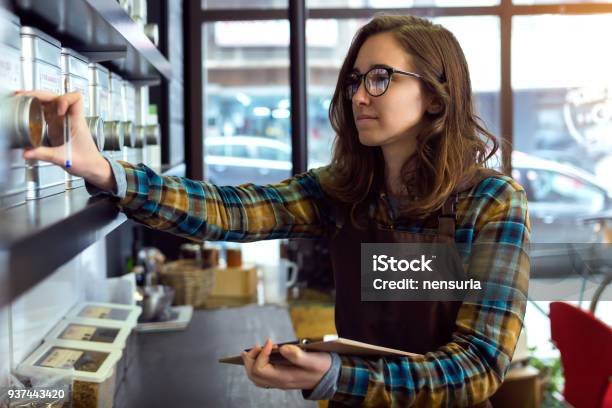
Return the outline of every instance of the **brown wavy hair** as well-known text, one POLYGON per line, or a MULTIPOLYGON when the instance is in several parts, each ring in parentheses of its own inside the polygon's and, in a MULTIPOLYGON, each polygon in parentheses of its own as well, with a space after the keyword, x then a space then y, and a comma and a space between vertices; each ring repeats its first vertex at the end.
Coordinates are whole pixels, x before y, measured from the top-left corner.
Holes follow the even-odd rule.
POLYGON ((416 72, 422 76, 422 90, 440 103, 441 109, 436 113, 424 113, 422 130, 418 133, 416 152, 402 167, 402 181, 413 197, 409 206, 402 208, 402 216, 423 217, 441 208, 448 195, 457 189, 464 177, 479 168, 485 168, 485 162, 495 154, 498 148, 498 142, 494 135, 488 132, 474 112, 471 85, 466 59, 458 42, 452 33, 440 25, 434 24, 427 20, 413 16, 377 15, 356 33, 340 70, 336 87, 329 109, 329 119, 336 134, 329 171, 322 182, 325 192, 333 198, 350 206, 352 219, 355 209, 370 203, 372 198, 384 185, 384 160, 380 146, 366 146, 360 143, 353 116, 351 101, 346 98, 345 80, 353 69, 357 54, 367 38, 375 34, 389 32, 393 34, 396 40, 412 58, 416 72))

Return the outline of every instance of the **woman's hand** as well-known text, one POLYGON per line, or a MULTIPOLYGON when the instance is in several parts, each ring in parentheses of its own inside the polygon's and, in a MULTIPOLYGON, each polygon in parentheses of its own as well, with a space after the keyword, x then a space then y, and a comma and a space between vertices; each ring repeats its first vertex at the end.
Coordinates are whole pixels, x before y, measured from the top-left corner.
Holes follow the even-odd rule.
POLYGON ((256 386, 263 388, 296 389, 310 390, 314 388, 331 367, 331 354, 324 352, 307 352, 294 345, 284 345, 280 347, 280 354, 291 362, 293 366, 274 365, 269 363, 269 357, 273 347, 273 342, 269 338, 262 348, 257 346, 247 352, 241 354, 248 377, 256 386))
POLYGON ((59 95, 43 91, 17 92, 17 94, 31 95, 38 99, 42 104, 47 124, 51 147, 42 146, 37 148, 26 150, 23 157, 29 160, 37 160, 49 162, 64 168, 66 158, 63 143, 63 126, 65 114, 69 117, 71 127, 70 131, 72 148, 72 156, 71 167, 65 170, 71 174, 83 178, 92 184, 105 191, 113 191, 116 187, 112 171, 110 165, 100 153, 95 144, 86 122, 81 94, 75 92, 59 95))

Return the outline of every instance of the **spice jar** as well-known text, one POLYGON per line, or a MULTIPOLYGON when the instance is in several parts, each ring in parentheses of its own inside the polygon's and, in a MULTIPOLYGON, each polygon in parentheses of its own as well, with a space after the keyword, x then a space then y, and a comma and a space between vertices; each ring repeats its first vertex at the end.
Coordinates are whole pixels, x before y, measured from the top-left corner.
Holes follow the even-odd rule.
POLYGON ((201 245, 192 243, 186 243, 179 246, 179 259, 191 259, 195 260, 200 267, 202 264, 201 249, 201 245))
POLYGON ((202 249, 203 268, 208 268, 219 267, 220 252, 219 248, 215 247, 206 247, 202 249))
POLYGON ((138 87, 136 91, 136 130, 138 137, 143 139, 143 163, 154 168, 160 166, 160 143, 161 131, 158 123, 150 117, 149 110, 149 87, 138 87))
POLYGON ((226 248, 226 257, 227 267, 241 267, 242 265, 242 253, 240 248, 226 248))
POLYGON ((117 74, 112 72, 109 75, 109 104, 110 120, 118 122, 122 128, 123 136, 123 142, 120 148, 121 153, 120 155, 122 160, 127 161, 128 147, 135 145, 135 135, 132 122, 127 119, 127 104, 123 78, 117 74))
MULTIPOLYGON (((64 86, 64 93, 73 92, 77 92, 81 94, 84 111, 87 115, 89 111, 89 90, 88 67, 88 63, 87 59, 73 50, 66 48, 61 48, 61 55, 62 74, 64 86)), ((85 180, 65 172, 65 188, 68 190, 83 186, 85 180)), ((92 123, 100 118, 88 117, 87 120, 90 131, 93 130, 92 135, 94 142, 97 138, 96 134, 100 128, 99 124, 95 124, 92 130, 92 123)))
POLYGON ((128 81, 124 80, 122 85, 123 95, 125 103, 125 129, 131 133, 131 137, 126 137, 125 141, 127 154, 125 158, 127 162, 136 164, 142 162, 142 150, 144 143, 144 132, 137 130, 136 123, 136 90, 134 85, 128 81))
POLYGON ((124 128, 122 123, 117 120, 111 120, 112 115, 110 109, 110 75, 108 70, 104 67, 95 63, 89 63, 89 70, 90 108, 90 116, 99 117, 104 121, 103 127, 104 131, 104 142, 102 150, 109 156, 116 159, 123 159, 122 150, 124 143, 124 128))

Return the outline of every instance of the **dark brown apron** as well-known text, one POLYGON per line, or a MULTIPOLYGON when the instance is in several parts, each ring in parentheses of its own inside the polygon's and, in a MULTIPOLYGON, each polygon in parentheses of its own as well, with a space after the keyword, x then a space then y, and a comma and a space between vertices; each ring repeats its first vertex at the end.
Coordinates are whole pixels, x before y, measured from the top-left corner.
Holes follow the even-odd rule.
MULTIPOLYGON (((361 243, 440 243, 455 244, 455 227, 457 192, 448 198, 439 212, 425 220, 424 225, 432 225, 438 232, 430 233, 415 233, 378 226, 371 211, 367 218, 368 224, 366 229, 357 229, 350 220, 349 210, 348 206, 336 205, 336 216, 340 218, 339 229, 330 232, 329 242, 333 268, 336 293, 335 316, 336 328, 339 336, 381 346, 422 354, 434 351, 451 341, 461 301, 401 301, 361 302, 361 243)), ((492 173, 482 172, 471 180, 471 184, 459 191, 464 190, 474 185, 492 173)), ((488 401, 477 407, 491 407, 488 401)), ((329 406, 343 406, 340 404, 334 403, 329 406)))

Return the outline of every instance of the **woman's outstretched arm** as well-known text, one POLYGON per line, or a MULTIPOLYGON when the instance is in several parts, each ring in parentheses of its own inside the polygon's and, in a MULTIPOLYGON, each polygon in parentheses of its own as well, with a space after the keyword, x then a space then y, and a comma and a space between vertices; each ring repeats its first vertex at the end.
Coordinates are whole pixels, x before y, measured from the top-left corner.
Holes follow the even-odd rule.
POLYGON ((194 239, 248 242, 256 240, 320 236, 323 232, 321 208, 323 196, 318 179, 319 169, 311 170, 275 184, 262 185, 244 184, 237 186, 218 186, 210 183, 183 178, 158 175, 148 167, 119 161, 126 182, 124 195, 118 204, 129 217, 150 227, 194 239))
MULTIPOLYGON (((233 187, 223 187, 204 182, 181 178, 160 176, 145 166, 109 161, 98 151, 85 120, 82 97, 78 92, 58 95, 42 91, 25 92, 37 98, 42 102, 45 112, 45 119, 49 122, 64 124, 64 116, 70 117, 73 159, 71 167, 65 170, 71 174, 84 178, 90 186, 119 196, 121 208, 132 218, 151 227, 198 240, 252 241, 266 239, 319 236, 323 231, 323 220, 329 212, 321 210, 323 197, 316 169, 278 183, 262 186, 249 184, 233 187)), ((44 146, 24 152, 24 159, 45 161, 63 167, 66 159, 63 140, 54 140, 51 147, 44 146)))

